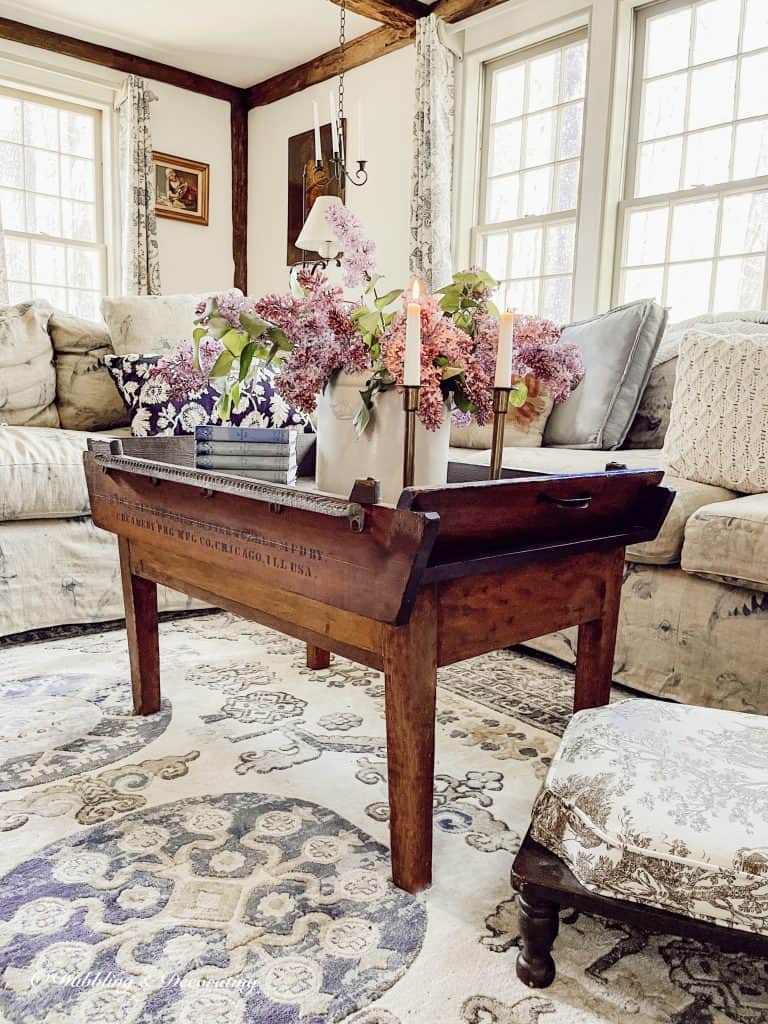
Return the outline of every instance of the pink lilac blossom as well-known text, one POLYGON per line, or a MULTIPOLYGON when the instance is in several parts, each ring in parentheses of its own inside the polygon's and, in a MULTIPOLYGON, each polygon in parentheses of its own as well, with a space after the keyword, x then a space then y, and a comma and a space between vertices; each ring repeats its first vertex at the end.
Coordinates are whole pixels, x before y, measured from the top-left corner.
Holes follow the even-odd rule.
POLYGON ((352 374, 371 368, 370 355, 355 324, 350 318, 350 305, 343 300, 343 291, 330 285, 325 274, 300 271, 297 280, 303 295, 268 295, 256 303, 256 313, 282 329, 292 344, 292 350, 285 358, 275 379, 276 390, 286 400, 304 412, 310 412, 315 408, 317 396, 334 373, 342 371, 352 374))
POLYGON ((344 284, 352 289, 370 281, 376 270, 376 250, 375 243, 365 235, 362 224, 355 214, 341 203, 329 207, 326 213, 326 219, 342 247, 341 265, 344 284))
POLYGON ((227 321, 230 327, 235 330, 242 331, 240 317, 242 313, 252 314, 255 306, 255 300, 248 296, 244 296, 236 288, 224 292, 218 293, 212 299, 199 302, 195 309, 195 315, 199 324, 207 327, 213 314, 213 306, 215 301, 217 314, 227 321))
MULTIPOLYGON (((431 296, 424 296, 419 301, 421 308, 421 380, 419 418, 428 429, 435 430, 441 425, 445 413, 446 393, 455 390, 475 406, 475 416, 480 424, 487 422, 491 412, 491 380, 473 354, 474 340, 466 333, 455 326, 451 318, 444 316, 436 300, 431 296), (442 381, 444 365, 459 368, 462 372, 446 381, 442 381)), ((402 310, 396 316, 382 339, 383 354, 388 371, 396 381, 402 381, 406 327, 406 314, 402 310)), ((413 300, 404 294, 404 302, 413 300)))
POLYGON ((222 343, 208 336, 202 340, 199 347, 200 371, 195 366, 193 344, 187 340, 180 341, 175 352, 160 358, 155 366, 150 369, 149 374, 150 378, 161 381, 168 386, 171 399, 184 399, 202 391, 208 386, 208 375, 223 349, 222 343))

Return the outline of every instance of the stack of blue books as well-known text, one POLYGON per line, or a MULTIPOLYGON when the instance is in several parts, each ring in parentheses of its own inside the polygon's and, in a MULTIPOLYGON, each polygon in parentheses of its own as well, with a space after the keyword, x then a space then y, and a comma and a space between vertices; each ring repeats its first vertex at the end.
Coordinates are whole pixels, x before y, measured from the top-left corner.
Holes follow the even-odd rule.
POLYGON ((265 428, 204 425, 195 429, 195 464, 197 468, 239 475, 290 486, 295 484, 297 475, 297 428, 265 428))

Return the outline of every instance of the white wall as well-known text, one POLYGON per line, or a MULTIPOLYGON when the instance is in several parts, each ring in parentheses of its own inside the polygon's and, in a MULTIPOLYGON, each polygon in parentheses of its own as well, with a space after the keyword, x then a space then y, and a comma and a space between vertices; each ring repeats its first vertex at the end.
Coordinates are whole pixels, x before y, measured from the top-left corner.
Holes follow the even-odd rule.
MULTIPOLYGON (((369 181, 364 187, 347 186, 346 204, 359 215, 369 236, 376 241, 379 271, 387 275, 387 287, 407 286, 408 271, 411 151, 411 139, 414 98, 415 47, 409 46, 347 73, 345 94, 348 119, 348 152, 353 158, 357 151, 356 102, 363 102, 369 181)), ((288 137, 312 128, 312 101, 317 100, 323 121, 328 122, 328 94, 336 80, 315 86, 267 106, 253 109, 249 116, 249 185, 248 278, 251 295, 286 290, 288 282, 286 255, 288 137)))
MULTIPOLYGON (((233 279, 231 199, 230 103, 152 81, 149 85, 159 98, 151 107, 153 146, 157 150, 210 163, 210 214, 208 227, 166 220, 159 220, 159 238, 162 286, 165 293, 180 291, 186 292, 231 287, 233 279)), ((103 105, 105 122, 116 128, 110 112, 115 92, 125 78, 124 74, 47 51, 7 41, 0 41, 0 82, 11 87, 38 89, 103 105)))

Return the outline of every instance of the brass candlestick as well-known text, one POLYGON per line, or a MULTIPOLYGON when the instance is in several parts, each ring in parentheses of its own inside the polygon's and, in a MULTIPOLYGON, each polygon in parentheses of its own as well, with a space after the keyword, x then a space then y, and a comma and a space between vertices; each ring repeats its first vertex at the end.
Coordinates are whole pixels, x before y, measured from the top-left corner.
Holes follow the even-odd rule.
POLYGON ((491 458, 489 479, 499 479, 501 475, 506 417, 509 407, 509 400, 511 388, 495 387, 493 393, 493 407, 494 418, 493 425, 491 458))
POLYGON ((403 454, 403 487, 413 486, 414 480, 415 440, 416 416, 419 405, 420 386, 405 386, 403 392, 403 405, 405 413, 405 424, 403 454))

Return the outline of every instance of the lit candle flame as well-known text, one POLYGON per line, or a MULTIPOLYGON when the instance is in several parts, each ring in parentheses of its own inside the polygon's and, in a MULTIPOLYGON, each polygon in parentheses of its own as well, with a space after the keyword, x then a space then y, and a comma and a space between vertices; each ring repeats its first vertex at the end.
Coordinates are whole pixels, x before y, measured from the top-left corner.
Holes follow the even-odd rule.
POLYGON ((412 300, 417 302, 424 292, 424 285, 422 279, 418 277, 414 277, 412 285, 412 300))

